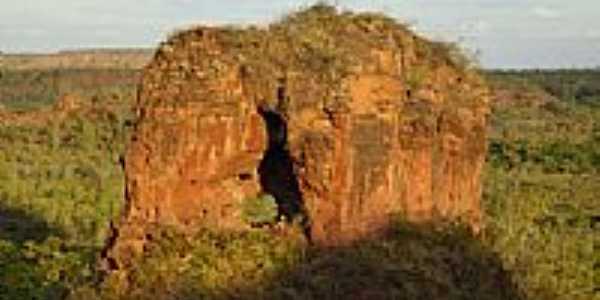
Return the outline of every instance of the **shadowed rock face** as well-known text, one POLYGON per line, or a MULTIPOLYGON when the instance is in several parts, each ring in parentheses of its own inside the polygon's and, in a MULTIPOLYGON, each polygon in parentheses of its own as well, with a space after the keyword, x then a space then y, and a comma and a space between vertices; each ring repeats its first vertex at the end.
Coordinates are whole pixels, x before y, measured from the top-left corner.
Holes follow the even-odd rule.
POLYGON ((451 49, 415 36, 404 27, 380 15, 340 13, 329 7, 315 7, 288 17, 279 23, 261 29, 197 28, 177 34, 161 46, 153 60, 145 70, 138 101, 138 124, 126 158, 128 208, 123 221, 116 233, 113 248, 117 262, 142 249, 145 241, 152 238, 146 230, 150 224, 169 224, 190 231, 203 226, 220 229, 243 230, 239 207, 244 199, 266 192, 275 195, 283 214, 304 213, 309 236, 313 242, 323 245, 340 245, 386 229, 390 216, 401 213, 414 222, 461 219, 477 229, 480 222, 480 175, 485 153, 485 124, 487 112, 487 90, 474 72, 458 64, 451 49))

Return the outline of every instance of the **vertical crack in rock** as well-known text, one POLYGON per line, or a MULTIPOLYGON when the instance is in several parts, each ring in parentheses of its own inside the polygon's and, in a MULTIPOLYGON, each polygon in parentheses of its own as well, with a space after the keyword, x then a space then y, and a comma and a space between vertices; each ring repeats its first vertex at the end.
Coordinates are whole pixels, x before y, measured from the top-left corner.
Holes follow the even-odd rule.
POLYGON ((263 192, 271 195, 276 199, 280 215, 291 221, 299 219, 304 225, 305 221, 304 206, 298 180, 294 171, 293 162, 287 147, 287 125, 284 119, 278 112, 265 108, 260 108, 259 112, 266 124, 268 135, 268 146, 263 158, 259 166, 258 171, 260 178, 260 182, 263 192))

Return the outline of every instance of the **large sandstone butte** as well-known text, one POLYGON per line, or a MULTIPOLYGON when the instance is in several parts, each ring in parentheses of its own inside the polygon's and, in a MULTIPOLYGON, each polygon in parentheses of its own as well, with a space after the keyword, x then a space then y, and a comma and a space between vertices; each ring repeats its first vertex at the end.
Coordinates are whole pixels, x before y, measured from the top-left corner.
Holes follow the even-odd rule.
POLYGON ((453 48, 418 37, 396 22, 381 15, 341 13, 330 7, 318 6, 295 14, 265 28, 222 28, 200 27, 176 34, 161 46, 144 72, 137 107, 139 120, 126 157, 127 207, 124 220, 117 230, 111 254, 117 263, 141 250, 152 236, 149 228, 156 224, 166 224, 190 231, 204 227, 227 230, 240 230, 245 226, 240 217, 240 205, 245 200, 266 192, 276 197, 283 215, 305 215, 308 236, 314 243, 327 246, 344 244, 384 230, 393 215, 403 214, 410 220, 421 222, 459 219, 477 228, 480 221, 480 176, 486 150, 485 125, 488 111, 487 90, 478 75, 464 64, 453 48))

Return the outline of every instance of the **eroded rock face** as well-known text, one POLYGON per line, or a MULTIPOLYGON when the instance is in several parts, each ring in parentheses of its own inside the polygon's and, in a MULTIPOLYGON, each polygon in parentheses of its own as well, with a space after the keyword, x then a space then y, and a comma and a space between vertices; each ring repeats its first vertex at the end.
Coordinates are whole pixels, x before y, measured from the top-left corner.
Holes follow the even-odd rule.
POLYGON ((276 195, 284 212, 305 213, 311 241, 323 245, 336 245, 362 238, 386 228, 392 215, 403 214, 412 221, 463 220, 477 229, 480 222, 480 176, 485 154, 485 124, 487 112, 487 91, 477 74, 456 62, 451 48, 424 40, 383 16, 340 14, 330 7, 315 7, 263 29, 197 28, 177 34, 161 47, 144 73, 138 104, 139 121, 126 160, 128 210, 117 232, 113 253, 117 261, 131 252, 141 251, 149 235, 148 226, 155 223, 168 224, 187 230, 203 227, 238 230, 245 226, 240 219, 239 203, 264 191, 276 195))

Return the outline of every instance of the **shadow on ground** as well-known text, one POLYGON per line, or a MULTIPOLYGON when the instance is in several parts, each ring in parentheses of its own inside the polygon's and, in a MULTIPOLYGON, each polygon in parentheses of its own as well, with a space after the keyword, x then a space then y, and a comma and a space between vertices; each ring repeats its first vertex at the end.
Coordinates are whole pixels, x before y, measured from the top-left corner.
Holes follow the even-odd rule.
POLYGON ((222 298, 248 299, 243 295, 250 295, 255 299, 482 299, 523 299, 512 281, 510 274, 503 269, 499 258, 483 246, 480 242, 466 234, 433 232, 421 229, 406 229, 397 231, 388 237, 379 240, 363 241, 349 247, 334 249, 314 249, 303 262, 291 269, 283 270, 273 277, 273 281, 267 285, 266 293, 254 291, 242 291, 222 298))
POLYGON ((44 220, 22 210, 0 206, 0 239, 10 241, 14 243, 21 244, 26 241, 31 241, 40 242, 51 236, 61 236, 63 232, 49 224, 44 220))
MULTIPOLYGON (((128 291, 134 291, 135 297, 131 294, 126 294, 118 299, 302 299, 420 299, 433 300, 440 299, 517 300, 525 298, 514 283, 510 273, 503 269, 500 259, 477 239, 464 230, 459 229, 448 232, 408 226, 399 226, 384 238, 358 242, 350 246, 329 249, 317 248, 304 249, 293 263, 280 256, 267 257, 267 252, 278 247, 276 243, 257 251, 261 246, 244 242, 239 238, 216 239, 208 242, 215 251, 202 250, 199 257, 194 258, 184 255, 188 261, 195 261, 188 270, 193 276, 175 272, 177 279, 171 277, 166 264, 153 270, 162 270, 161 275, 142 276, 138 273, 131 278, 145 278, 146 284, 129 286, 128 291), (244 257, 244 251, 261 253, 261 256, 244 257), (228 246, 226 241, 237 244, 236 249, 228 246), (211 259, 213 255, 220 256, 217 260, 211 259), (273 265, 283 262, 279 267, 273 265)), ((184 263, 174 265, 184 270, 184 263)), ((158 251, 164 256, 166 251, 158 251)))
POLYGON ((57 238, 63 235, 62 231, 52 226, 42 219, 22 210, 0 206, 0 300, 41 299, 63 299, 67 294, 67 289, 63 282, 69 281, 65 278, 70 275, 68 271, 74 268, 73 255, 62 248, 61 240, 57 238))

